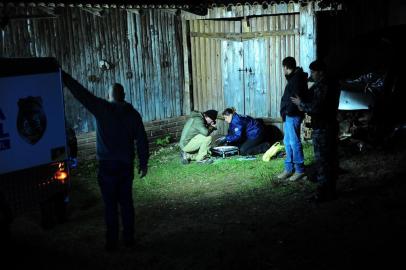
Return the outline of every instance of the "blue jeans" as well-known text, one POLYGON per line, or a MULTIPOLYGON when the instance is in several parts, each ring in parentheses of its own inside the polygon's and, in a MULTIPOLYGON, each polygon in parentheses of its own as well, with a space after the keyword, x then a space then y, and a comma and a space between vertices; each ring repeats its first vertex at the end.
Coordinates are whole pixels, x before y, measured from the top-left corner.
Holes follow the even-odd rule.
POLYGON ((100 160, 99 163, 98 182, 100 187, 104 203, 105 209, 106 237, 106 241, 114 244, 118 241, 119 229, 119 215, 118 208, 120 205, 120 210, 123 229, 123 235, 124 241, 132 241, 134 236, 134 209, 132 195, 132 187, 134 175, 134 165, 120 161, 100 160))
POLYGON ((300 136, 302 117, 296 116, 292 117, 290 116, 286 116, 286 120, 284 124, 284 142, 286 154, 285 163, 285 170, 289 172, 304 173, 304 158, 302 146, 300 136))

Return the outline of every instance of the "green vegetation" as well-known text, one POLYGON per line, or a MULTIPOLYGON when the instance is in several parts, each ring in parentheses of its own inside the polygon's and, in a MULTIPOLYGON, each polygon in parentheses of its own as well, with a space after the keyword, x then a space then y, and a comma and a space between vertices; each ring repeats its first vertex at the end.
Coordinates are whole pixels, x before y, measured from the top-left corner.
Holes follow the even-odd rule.
POLYGON ((169 135, 164 136, 166 137, 158 138, 156 141, 156 145, 161 146, 159 147, 164 147, 169 145, 171 140, 171 136, 169 135))
MULTIPOLYGON (((210 165, 201 165, 194 163, 183 165, 179 162, 179 147, 171 145, 152 153, 148 175, 142 179, 136 174, 134 181, 135 233, 137 245, 135 249, 127 249, 121 245, 118 253, 108 254, 103 251, 105 228, 103 216, 103 206, 97 181, 97 162, 80 160, 78 169, 72 171, 72 187, 70 199, 68 221, 49 231, 42 230, 38 224, 39 211, 15 218, 12 229, 15 244, 7 250, 14 256, 3 256, 12 259, 13 268, 23 269, 29 266, 64 269, 118 269, 122 270, 151 269, 295 269, 302 267, 321 269, 352 268, 355 254, 378 249, 389 239, 401 239, 405 227, 404 200, 404 163, 406 152, 400 149, 398 153, 372 149, 366 155, 343 147, 340 152, 340 166, 346 173, 340 175, 339 188, 340 196, 338 200, 320 205, 308 203, 305 198, 314 191, 314 184, 307 181, 289 183, 277 181, 274 176, 283 169, 283 158, 273 159, 269 162, 263 162, 259 154, 256 160, 240 161, 238 156, 224 159, 220 158, 210 165), (337 256, 343 259, 337 267, 337 256), (326 252, 332 256, 324 256, 326 252)), ((304 145, 305 163, 310 164, 313 159, 312 145, 304 145)), ((365 256, 360 256, 360 265, 365 263, 365 256)), ((386 256, 384 261, 391 261, 392 257, 386 256)), ((395 248, 390 254, 396 254, 395 248)))
MULTIPOLYGON (((283 170, 283 158, 274 159, 269 162, 265 162, 261 160, 262 155, 258 155, 256 160, 239 160, 239 156, 230 157, 225 159, 217 158, 213 164, 207 165, 198 164, 193 162, 188 165, 181 165, 179 158, 179 151, 177 147, 171 146, 159 150, 152 155, 149 166, 149 172, 146 178, 142 180, 136 180, 134 187, 137 200, 141 203, 150 203, 161 200, 174 200, 186 202, 209 198, 224 198, 231 194, 242 194, 253 190, 264 189, 268 189, 275 185, 275 175, 279 173, 283 170)), ((313 154, 311 145, 305 145, 304 148, 306 160, 306 164, 310 163, 313 158, 313 154)), ((284 192, 286 189, 282 189, 277 192, 284 192)))
MULTIPOLYGON (((279 186, 275 176, 283 170, 284 158, 273 159, 269 162, 262 161, 262 155, 257 155, 257 160, 239 160, 240 156, 228 157, 224 159, 220 158, 216 158, 213 164, 207 165, 192 162, 188 165, 181 165, 179 158, 179 149, 175 146, 169 146, 158 150, 151 155, 148 174, 144 179, 135 178, 134 187, 135 196, 138 204, 147 204, 156 203, 160 201, 170 201, 187 202, 210 198, 215 198, 220 199, 225 198, 229 195, 239 195, 255 190, 266 190, 271 189, 275 193, 291 192, 289 185, 282 185, 280 189, 271 188, 279 186)), ((97 166, 95 162, 88 162, 82 166, 82 176, 89 178, 96 178, 97 166)), ((309 164, 313 159, 312 145, 304 144, 305 160, 305 164, 309 164)), ((94 181, 95 187, 89 187, 93 192, 97 190, 96 181, 94 181)))
MULTIPOLYGON (((133 262, 133 252, 123 250, 115 257, 93 262, 94 267, 101 269, 111 269, 111 265, 121 269, 134 269, 135 264, 149 265, 152 254, 167 254, 154 267, 145 269, 166 269, 167 265, 171 265, 173 269, 181 269, 197 260, 210 261, 212 254, 207 252, 204 258, 199 258, 203 255, 199 250, 185 258, 186 250, 169 248, 170 243, 181 242, 192 250, 203 248, 212 250, 213 244, 218 242, 222 232, 227 231, 226 239, 238 239, 246 241, 253 241, 248 228, 265 222, 269 216, 278 223, 287 223, 290 218, 303 210, 303 189, 312 190, 314 185, 306 181, 295 183, 278 182, 275 177, 283 168, 284 158, 273 159, 269 162, 262 161, 262 155, 258 155, 256 160, 239 160, 240 156, 225 158, 217 158, 213 164, 205 165, 193 163, 186 165, 181 165, 179 155, 179 147, 172 145, 158 150, 151 155, 148 174, 145 178, 140 179, 135 168, 134 191, 134 201, 136 217, 136 236, 141 245, 145 245, 152 251, 150 255, 137 256, 141 261, 133 262), (291 206, 299 204, 299 208, 291 206)), ((78 170, 73 172, 69 223, 59 226, 52 233, 44 234, 44 245, 56 245, 63 243, 64 252, 73 258, 78 251, 86 262, 99 254, 103 247, 104 235, 103 206, 97 181, 97 163, 93 161, 82 161, 78 170)), ((312 145, 304 145, 305 163, 309 164, 313 158, 312 145)), ((220 245, 214 252, 223 249, 220 245)))
MULTIPOLYGON (((297 185, 289 185, 285 183, 279 183, 274 177, 283 170, 284 158, 273 159, 269 162, 262 161, 262 155, 257 155, 257 160, 240 160, 240 156, 228 157, 224 159, 220 157, 215 159, 213 164, 205 165, 192 162, 188 165, 181 165, 179 157, 179 148, 173 145, 156 150, 151 156, 148 174, 144 179, 139 179, 135 173, 134 192, 137 206, 165 203, 169 202, 179 204, 192 202, 197 203, 203 200, 211 199, 215 201, 226 200, 230 196, 252 196, 252 192, 270 192, 269 196, 275 195, 282 196, 293 192, 297 185)), ((82 163, 80 177, 84 179, 95 179, 81 186, 98 197, 98 188, 96 179, 97 169, 96 161, 82 163)), ((309 164, 313 159, 312 145, 304 144, 305 164, 309 164)), ((304 185, 312 185, 307 181, 304 185)))

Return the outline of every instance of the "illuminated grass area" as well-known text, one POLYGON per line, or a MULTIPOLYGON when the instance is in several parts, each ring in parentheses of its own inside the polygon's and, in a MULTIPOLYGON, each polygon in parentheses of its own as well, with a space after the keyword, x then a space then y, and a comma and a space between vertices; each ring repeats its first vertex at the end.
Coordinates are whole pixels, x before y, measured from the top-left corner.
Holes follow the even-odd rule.
MULTIPOLYGON (((406 153, 403 149, 397 153, 385 152, 373 149, 365 155, 356 149, 342 148, 340 165, 344 172, 340 177, 338 200, 319 205, 308 203, 306 197, 314 191, 315 185, 306 180, 290 183, 278 181, 274 178, 283 168, 283 158, 275 159, 270 162, 263 162, 260 154, 255 161, 239 161, 237 157, 221 160, 209 165, 181 165, 177 146, 169 146, 154 153, 151 157, 149 172, 146 178, 135 177, 134 185, 135 227, 136 249, 132 250, 121 246, 118 252, 111 254, 104 253, 104 233, 103 206, 97 181, 97 165, 95 161, 81 162, 78 169, 72 172, 72 187, 68 221, 49 231, 42 230, 39 225, 37 212, 16 218, 12 228, 15 243, 8 250, 12 255, 4 257, 13 258, 17 255, 23 259, 11 262, 20 270, 34 265, 42 269, 118 269, 122 270, 149 269, 294 269, 302 268, 321 269, 351 269, 359 258, 361 268, 369 258, 381 258, 387 263, 404 239, 405 216, 404 211, 405 175, 404 162, 406 153), (387 243, 388 239, 399 242, 382 257, 369 252, 381 252, 382 243, 387 243), (364 257, 353 256, 364 253, 364 257), (344 259, 337 262, 337 256, 344 259)), ((305 164, 310 164, 313 159, 312 145, 304 145, 305 164)))
MULTIPOLYGON (((209 198, 220 198, 243 193, 251 190, 268 189, 272 187, 275 176, 283 170, 283 158, 274 159, 269 162, 262 161, 262 155, 257 155, 257 160, 239 160, 240 156, 235 156, 223 159, 218 157, 213 164, 206 165, 193 162, 188 165, 181 165, 179 158, 179 151, 177 147, 172 146, 160 150, 152 155, 150 163, 148 176, 144 179, 140 180, 136 178, 134 187, 136 200, 141 203, 149 203, 160 200, 194 201, 209 198)), ((310 163, 313 158, 313 153, 311 145, 305 144, 304 149, 306 159, 305 164, 310 163)))
MULTIPOLYGON (((92 267, 99 269, 134 269, 135 265, 141 269, 181 269, 198 261, 209 268, 211 260, 227 246, 228 241, 235 239, 242 242, 253 243, 257 241, 250 230, 258 226, 259 230, 265 230, 259 224, 288 223, 287 219, 301 211, 291 207, 293 201, 302 202, 303 188, 312 189, 312 184, 305 182, 289 184, 278 183, 274 176, 283 170, 283 158, 274 159, 269 162, 262 162, 262 155, 258 155, 256 160, 238 160, 239 156, 223 159, 217 159, 213 164, 205 165, 196 164, 182 165, 179 158, 179 147, 169 146, 151 154, 148 175, 142 179, 136 174, 134 182, 134 200, 136 220, 136 241, 145 249, 138 251, 122 250, 112 256, 105 256, 103 251, 105 230, 103 216, 103 205, 97 181, 97 161, 81 161, 79 169, 72 172, 72 181, 71 200, 69 208, 69 221, 49 231, 41 231, 34 215, 16 220, 13 229, 20 238, 20 242, 31 258, 40 257, 42 262, 48 264, 58 264, 62 255, 71 259, 66 269, 81 269, 83 262, 91 262, 92 267), (51 263, 48 257, 40 254, 54 253, 51 263), (223 244, 213 249, 214 242, 223 244), (27 250, 37 250, 36 246, 42 247, 35 252, 27 250), (272 221, 268 222, 267 217, 272 217, 272 221)), ((312 145, 304 145, 305 158, 308 165, 313 158, 312 145)), ((226 261, 235 259, 229 257, 226 261)))
MULTIPOLYGON (((148 174, 144 179, 140 179, 135 168, 134 196, 136 215, 149 220, 154 219, 155 214, 165 210, 177 214, 184 211, 211 215, 211 211, 218 211, 220 215, 228 204, 237 209, 241 206, 255 205, 255 201, 262 201, 265 205, 271 201, 287 203, 294 198, 291 194, 303 195, 303 189, 312 190, 314 187, 312 183, 305 181, 298 183, 279 182, 275 176, 283 170, 284 158, 273 159, 269 162, 262 161, 262 155, 257 155, 255 160, 240 160, 240 156, 229 157, 224 159, 218 157, 213 164, 198 164, 194 162, 187 165, 181 164, 179 156, 179 148, 175 146, 169 146, 152 153, 149 164, 148 174)), ((97 184, 97 165, 95 161, 83 162, 81 167, 73 177, 72 204, 73 212, 81 215, 94 214, 94 210, 102 211, 102 204, 99 188, 97 184)), ((304 144, 305 164, 310 164, 314 158, 311 144, 304 144)))
MULTIPOLYGON (((156 151, 151 155, 148 174, 145 178, 141 179, 137 176, 137 169, 135 169, 135 174, 134 189, 135 199, 138 204, 147 204, 162 201, 174 200, 181 202, 187 202, 210 198, 221 198, 233 195, 240 194, 254 190, 266 190, 275 186, 275 176, 283 170, 284 162, 284 158, 279 158, 273 159, 269 162, 262 161, 262 155, 257 155, 255 160, 239 160, 242 156, 234 156, 223 159, 220 157, 215 159, 214 164, 200 164, 193 162, 187 165, 180 164, 179 149, 177 146, 170 146, 156 151)), ((97 165, 94 161, 83 163, 80 176, 89 179, 96 178, 97 165)), ((311 144, 304 144, 305 165, 311 163, 313 159, 313 152, 311 144)), ((90 182, 88 187, 97 194, 98 187, 90 182)), ((286 188, 282 188, 274 191, 283 193, 286 188)))

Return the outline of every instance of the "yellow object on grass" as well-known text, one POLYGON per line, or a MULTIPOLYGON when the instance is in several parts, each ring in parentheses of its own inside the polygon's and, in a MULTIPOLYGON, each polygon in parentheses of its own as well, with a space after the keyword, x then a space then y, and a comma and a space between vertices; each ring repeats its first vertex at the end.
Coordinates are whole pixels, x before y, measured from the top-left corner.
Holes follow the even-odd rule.
POLYGON ((281 142, 275 142, 264 154, 262 158, 263 161, 269 162, 273 156, 274 157, 277 154, 284 149, 284 146, 279 143, 281 142))

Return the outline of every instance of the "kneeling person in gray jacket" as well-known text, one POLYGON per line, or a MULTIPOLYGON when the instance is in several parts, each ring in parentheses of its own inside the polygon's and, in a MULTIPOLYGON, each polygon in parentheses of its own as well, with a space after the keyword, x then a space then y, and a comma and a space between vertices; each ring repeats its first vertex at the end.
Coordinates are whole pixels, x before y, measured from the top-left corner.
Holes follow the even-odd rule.
POLYGON ((199 162, 210 161, 207 158, 209 154, 210 145, 212 141, 212 136, 211 138, 210 133, 216 129, 216 120, 218 112, 215 110, 209 110, 203 113, 195 111, 191 113, 190 117, 187 121, 182 131, 181 138, 179 143, 181 150, 181 162, 184 164, 188 164, 192 160, 199 162))

